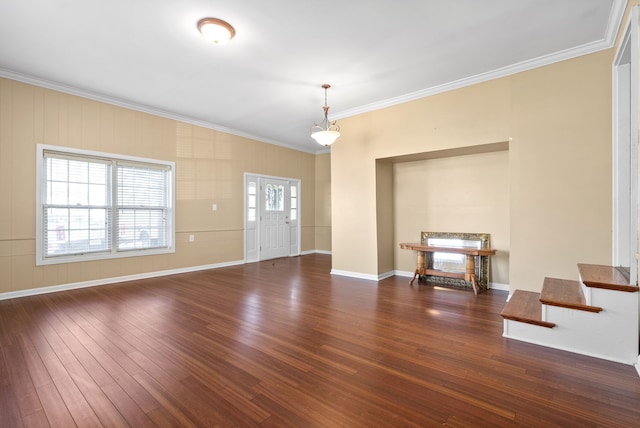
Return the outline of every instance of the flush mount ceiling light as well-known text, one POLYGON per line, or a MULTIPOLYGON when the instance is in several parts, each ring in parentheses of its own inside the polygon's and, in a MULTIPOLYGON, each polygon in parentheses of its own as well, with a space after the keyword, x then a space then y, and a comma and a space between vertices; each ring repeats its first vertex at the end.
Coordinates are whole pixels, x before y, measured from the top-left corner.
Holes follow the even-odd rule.
POLYGON ((327 91, 331 86, 328 84, 323 84, 322 87, 325 91, 325 104, 323 108, 324 112, 324 117, 323 121, 320 125, 316 124, 310 129, 311 136, 315 141, 324 146, 329 146, 335 142, 340 135, 340 128, 335 121, 331 122, 328 119, 328 113, 329 107, 327 104, 327 91))
POLYGON ((230 24, 223 20, 215 18, 204 18, 198 21, 197 27, 205 39, 215 44, 224 44, 231 40, 235 35, 235 29, 230 24))

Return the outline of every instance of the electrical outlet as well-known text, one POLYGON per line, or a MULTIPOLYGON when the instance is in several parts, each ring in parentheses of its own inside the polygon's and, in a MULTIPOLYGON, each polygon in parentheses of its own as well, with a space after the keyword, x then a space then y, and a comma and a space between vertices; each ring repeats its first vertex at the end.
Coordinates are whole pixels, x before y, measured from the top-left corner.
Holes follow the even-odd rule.
POLYGON ((196 237, 192 234, 190 234, 189 237, 189 242, 194 242, 195 238, 196 237))
POLYGON ((217 204, 213 203, 215 204, 212 204, 212 211, 217 211, 217 204))

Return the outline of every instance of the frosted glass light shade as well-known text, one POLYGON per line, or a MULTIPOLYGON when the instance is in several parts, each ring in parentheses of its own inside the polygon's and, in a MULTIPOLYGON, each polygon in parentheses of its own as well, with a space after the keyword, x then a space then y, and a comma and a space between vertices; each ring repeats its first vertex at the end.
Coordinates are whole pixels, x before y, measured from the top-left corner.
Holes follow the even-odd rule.
POLYGON ((319 131, 310 135, 314 140, 320 144, 325 146, 329 146, 335 142, 340 135, 340 133, 336 131, 331 131, 328 130, 324 131, 319 131))
POLYGON ((203 18, 198 22, 197 27, 205 39, 215 44, 224 44, 231 40, 235 36, 235 31, 233 27, 225 21, 215 18, 203 18))

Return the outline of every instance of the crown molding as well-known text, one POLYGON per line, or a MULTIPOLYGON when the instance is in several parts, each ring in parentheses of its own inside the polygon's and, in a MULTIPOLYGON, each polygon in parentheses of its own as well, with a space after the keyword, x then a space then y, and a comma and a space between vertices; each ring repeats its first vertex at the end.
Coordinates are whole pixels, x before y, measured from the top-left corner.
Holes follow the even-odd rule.
POLYGON ((580 46, 518 63, 454 81, 434 86, 400 96, 333 113, 332 117, 337 120, 385 108, 468 86, 504 77, 537 68, 589 54, 613 47, 627 4, 627 0, 613 0, 607 27, 604 38, 597 41, 585 44, 580 46))
POLYGON ((628 2, 628 0, 613 0, 613 2, 606 32, 605 33, 605 39, 609 45, 609 47, 613 47, 615 43, 617 36, 619 32, 628 2))

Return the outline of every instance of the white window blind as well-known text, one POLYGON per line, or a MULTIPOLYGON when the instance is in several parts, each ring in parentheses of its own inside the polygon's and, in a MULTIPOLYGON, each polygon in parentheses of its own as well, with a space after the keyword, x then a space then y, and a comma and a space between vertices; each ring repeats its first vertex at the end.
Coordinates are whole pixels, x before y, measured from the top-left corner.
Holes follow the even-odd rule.
POLYGON ((169 208, 167 190, 168 168, 148 165, 117 164, 117 193, 118 221, 117 246, 118 250, 165 247, 168 241, 166 223, 169 208))

